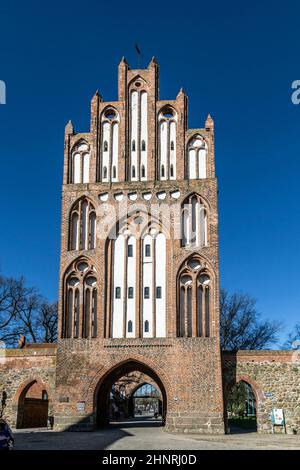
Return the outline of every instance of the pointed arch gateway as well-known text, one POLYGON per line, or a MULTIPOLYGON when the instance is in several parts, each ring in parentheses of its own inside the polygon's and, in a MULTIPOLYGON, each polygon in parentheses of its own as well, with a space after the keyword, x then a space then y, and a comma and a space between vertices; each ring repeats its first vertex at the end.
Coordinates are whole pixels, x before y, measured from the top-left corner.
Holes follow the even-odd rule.
POLYGON ((157 372, 150 366, 135 359, 128 359, 118 364, 107 371, 97 384, 94 394, 94 411, 95 409, 97 427, 108 425, 112 417, 112 406, 113 396, 112 392, 114 384, 124 376, 133 372, 141 372, 151 378, 157 385, 161 394, 162 404, 161 410, 162 420, 162 425, 165 426, 167 411, 167 390, 162 380, 157 372))
POLYGON ((47 427, 48 423, 49 405, 49 387, 39 378, 31 378, 19 388, 17 396, 17 415, 16 428, 21 429, 30 428, 47 427))

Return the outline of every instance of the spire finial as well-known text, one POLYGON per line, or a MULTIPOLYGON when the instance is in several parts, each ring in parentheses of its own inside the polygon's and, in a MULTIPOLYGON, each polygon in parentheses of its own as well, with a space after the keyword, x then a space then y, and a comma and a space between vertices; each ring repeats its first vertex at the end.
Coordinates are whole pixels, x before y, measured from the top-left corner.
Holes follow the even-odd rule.
POLYGON ((157 61, 155 57, 154 56, 151 58, 151 62, 150 60, 148 67, 150 67, 154 65, 157 65, 157 61))
POLYGON ((182 95, 185 96, 186 95, 185 91, 183 87, 181 87, 177 95, 177 98, 181 97, 182 95))
POLYGON ((66 135, 70 135, 74 134, 74 128, 71 120, 69 120, 65 127, 65 133, 66 135))
POLYGON ((209 113, 208 115, 205 122, 205 128, 209 130, 212 129, 213 131, 214 127, 214 121, 209 113))

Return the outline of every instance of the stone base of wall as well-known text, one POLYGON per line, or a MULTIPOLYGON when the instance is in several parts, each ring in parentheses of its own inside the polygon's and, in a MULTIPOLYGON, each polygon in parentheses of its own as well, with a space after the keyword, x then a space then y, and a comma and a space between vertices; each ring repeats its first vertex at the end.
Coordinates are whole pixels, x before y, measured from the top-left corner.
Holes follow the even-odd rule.
POLYGON ((94 431, 96 428, 94 416, 89 414, 81 414, 75 413, 77 414, 63 415, 55 415, 54 424, 54 431, 94 431))
POLYGON ((167 415, 166 422, 165 430, 169 432, 176 433, 205 434, 225 434, 223 416, 221 413, 209 413, 203 412, 201 413, 172 413, 167 415))
MULTIPOLYGON (((166 424, 164 428, 166 432, 175 433, 200 434, 224 434, 224 423, 222 414, 218 413, 176 413, 168 414, 166 418, 166 424)), ((94 431, 96 428, 94 416, 86 414, 76 415, 56 415, 54 429, 57 431, 94 431)))

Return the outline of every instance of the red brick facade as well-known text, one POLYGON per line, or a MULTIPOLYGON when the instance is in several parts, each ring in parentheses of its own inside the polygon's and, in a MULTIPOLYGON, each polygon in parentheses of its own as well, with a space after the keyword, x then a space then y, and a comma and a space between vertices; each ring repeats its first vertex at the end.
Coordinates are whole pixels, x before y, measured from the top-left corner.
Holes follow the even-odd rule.
MULTIPOLYGON (((89 133, 76 133, 71 123, 66 126, 63 186, 59 305, 59 336, 57 362, 55 419, 56 427, 61 429, 72 428, 94 429, 99 419, 103 391, 104 382, 111 383, 127 371, 132 372, 136 370, 147 374, 163 388, 166 429, 173 431, 208 432, 224 432, 221 366, 219 347, 219 294, 217 186, 214 163, 214 126, 210 115, 201 129, 187 129, 187 97, 181 89, 175 100, 161 101, 159 95, 159 68, 154 58, 145 70, 132 70, 123 58, 119 65, 118 102, 104 102, 98 91, 91 101, 91 124, 89 133), (112 338, 112 297, 114 290, 112 283, 112 244, 107 237, 113 225, 118 225, 118 219, 99 226, 107 214, 103 213, 101 199, 103 193, 112 208, 121 211, 120 218, 149 215, 150 223, 154 222, 166 235, 166 337, 155 337, 155 323, 150 337, 144 337, 142 314, 142 275, 139 260, 136 265, 137 284, 136 293, 135 335, 129 339, 123 331, 123 338, 112 338), (162 206, 179 208, 192 193, 198 195, 205 207, 207 220, 207 240, 204 246, 183 246, 182 241, 176 234, 180 228, 181 220, 171 215, 169 227, 165 227, 161 210, 162 206), (137 180, 132 180, 132 145, 129 96, 140 87, 147 93, 147 143, 134 143, 141 155, 142 145, 147 146, 147 164, 145 169, 136 168, 137 180), (81 198, 86 198, 97 215, 97 236, 95 242, 82 249, 70 249, 71 238, 70 229, 72 210, 81 198), (105 147, 111 145, 104 140, 103 120, 108 109, 117 114, 119 129, 117 170, 118 182, 104 181, 107 170, 103 165, 105 147), (176 173, 172 179, 173 168, 162 168, 158 122, 162 110, 170 110, 176 118, 176 141, 170 145, 176 148, 176 173), (200 136, 207 149, 206 158, 206 177, 201 179, 188 178, 187 146, 194 136, 200 136), (190 303, 191 326, 183 325, 185 333, 179 333, 179 276, 186 274, 195 280, 190 303), (88 327, 84 326, 84 285, 77 267, 80 262, 85 263, 97 289, 97 303, 88 327), (204 324, 197 328, 197 269, 209 276, 209 298, 206 302, 204 324), (74 175, 73 150, 82 141, 90 155, 88 175, 82 179, 74 175), (128 206, 123 210, 117 198, 119 194, 128 206), (67 285, 69 277, 74 276, 74 288, 67 285), (70 321, 69 306, 72 300, 73 316, 70 321), (129 200, 132 193, 136 194, 135 201, 129 200), (168 177, 162 180, 165 170, 168 177), (76 299, 76 282, 79 287, 76 299), (143 179, 143 170, 148 177, 143 179), (158 199, 162 193, 164 200, 158 199)), ((137 241, 137 254, 141 249, 140 241, 137 241)), ((138 130, 143 125, 138 119, 138 130)), ((85 157, 81 153, 78 159, 85 157)))

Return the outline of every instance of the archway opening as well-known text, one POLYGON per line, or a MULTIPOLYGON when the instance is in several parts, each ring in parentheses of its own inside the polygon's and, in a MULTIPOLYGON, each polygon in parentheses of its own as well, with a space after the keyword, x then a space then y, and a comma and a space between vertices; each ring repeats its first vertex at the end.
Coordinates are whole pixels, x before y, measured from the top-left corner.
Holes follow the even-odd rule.
POLYGON ((20 395, 18 403, 17 428, 32 428, 47 427, 48 419, 49 402, 48 393, 44 385, 34 379, 32 382, 25 386, 20 395))
POLYGON ((144 383, 139 386, 138 387, 131 396, 130 398, 132 401, 132 411, 133 417, 152 417, 156 418, 161 417, 162 413, 162 399, 161 392, 153 385, 148 383, 144 383))
POLYGON ((230 389, 227 399, 226 408, 228 425, 230 433, 249 432, 257 432, 257 403, 256 396, 253 389, 250 384, 242 380, 241 380, 230 389))
POLYGON ((167 397, 165 388, 162 382, 158 376, 150 367, 136 361, 129 361, 119 365, 106 374, 99 384, 96 391, 95 400, 97 423, 98 427, 127 421, 139 426, 152 424, 156 426, 163 425, 164 427, 167 409, 167 397))

